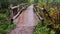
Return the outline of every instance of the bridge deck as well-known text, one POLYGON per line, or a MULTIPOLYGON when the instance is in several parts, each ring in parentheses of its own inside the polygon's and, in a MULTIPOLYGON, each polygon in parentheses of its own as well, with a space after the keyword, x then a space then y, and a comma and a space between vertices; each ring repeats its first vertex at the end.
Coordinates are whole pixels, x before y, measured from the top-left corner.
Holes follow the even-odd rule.
POLYGON ((32 34, 32 33, 34 30, 33 31, 34 27, 35 25, 36 27, 38 20, 37 22, 37 18, 35 14, 34 13, 33 9, 33 5, 29 6, 26 10, 23 11, 21 15, 20 14, 18 18, 13 21, 16 22, 16 28, 13 30, 12 31, 10 34, 32 34))

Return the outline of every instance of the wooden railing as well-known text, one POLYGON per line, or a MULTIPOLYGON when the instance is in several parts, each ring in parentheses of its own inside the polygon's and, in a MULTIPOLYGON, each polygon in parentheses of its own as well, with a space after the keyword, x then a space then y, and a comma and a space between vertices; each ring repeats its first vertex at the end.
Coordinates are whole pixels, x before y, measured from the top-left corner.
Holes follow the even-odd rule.
POLYGON ((24 10, 30 5, 26 3, 25 4, 21 4, 13 7, 11 5, 10 8, 11 16, 10 14, 12 21, 18 17, 23 11, 24 10), (16 10, 17 14, 15 16, 13 13, 14 11, 12 10, 16 9, 17 7, 17 12, 16 10))
POLYGON ((34 5, 34 9, 33 7, 34 12, 37 16, 39 19, 39 20, 43 20, 43 19, 38 13, 37 8, 36 10, 37 7, 35 3, 34 5))

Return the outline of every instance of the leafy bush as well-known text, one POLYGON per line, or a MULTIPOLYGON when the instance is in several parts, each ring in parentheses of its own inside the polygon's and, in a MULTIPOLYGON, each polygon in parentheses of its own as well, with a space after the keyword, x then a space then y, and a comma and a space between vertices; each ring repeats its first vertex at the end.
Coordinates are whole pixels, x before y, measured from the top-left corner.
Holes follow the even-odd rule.
POLYGON ((11 22, 8 18, 8 17, 10 14, 10 12, 8 8, 9 6, 9 2, 6 0, 2 0, 4 1, 0 0, 0 34, 8 34, 6 33, 11 32, 9 31, 15 28, 15 24, 11 24, 11 22))
MULTIPOLYGON (((39 21, 38 24, 35 29, 34 34, 48 34, 49 32, 49 27, 48 29, 46 23, 43 25, 41 25, 41 21, 39 21)), ((51 29, 50 34, 55 34, 54 30, 52 30, 51 29)), ((45 22, 46 22, 46 21, 45 20, 45 22)))
POLYGON ((6 30, 12 30, 15 26, 15 24, 11 24, 11 22, 8 18, 7 15, 9 14, 6 13, 4 14, 0 14, 0 34, 7 34, 9 32, 6 30))
POLYGON ((7 34, 9 30, 11 30, 15 28, 15 24, 11 24, 11 21, 7 18, 6 14, 0 14, 0 34, 7 34))

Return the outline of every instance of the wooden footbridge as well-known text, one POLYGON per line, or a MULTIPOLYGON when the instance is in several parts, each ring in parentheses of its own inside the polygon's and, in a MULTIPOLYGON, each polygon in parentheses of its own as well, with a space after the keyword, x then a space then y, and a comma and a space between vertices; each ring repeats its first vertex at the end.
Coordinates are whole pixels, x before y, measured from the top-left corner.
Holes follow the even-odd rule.
POLYGON ((38 18, 39 18, 36 12, 34 12, 34 5, 32 4, 33 5, 29 5, 25 4, 25 7, 22 8, 21 6, 23 5, 19 5, 12 7, 13 6, 9 6, 11 7, 10 13, 11 11, 11 20, 15 25, 16 23, 16 28, 15 29, 11 31, 12 32, 8 34, 33 34, 34 29, 38 22, 38 18))

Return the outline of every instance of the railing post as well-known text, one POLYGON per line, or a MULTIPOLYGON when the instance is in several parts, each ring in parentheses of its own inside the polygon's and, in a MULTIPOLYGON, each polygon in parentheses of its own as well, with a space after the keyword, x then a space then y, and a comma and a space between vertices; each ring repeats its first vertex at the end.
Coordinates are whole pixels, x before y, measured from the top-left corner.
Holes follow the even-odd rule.
POLYGON ((11 7, 14 5, 10 4, 10 15, 11 19, 10 17, 11 21, 12 24, 13 22, 13 18, 12 20, 13 16, 13 9, 12 11, 11 7))

